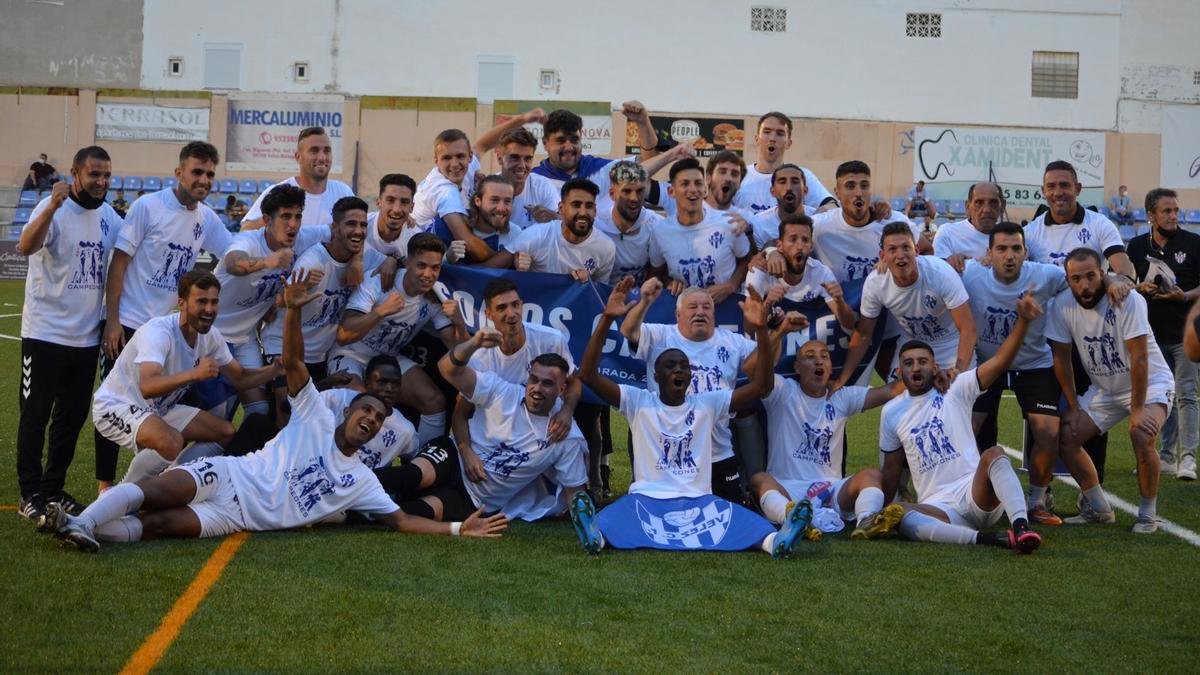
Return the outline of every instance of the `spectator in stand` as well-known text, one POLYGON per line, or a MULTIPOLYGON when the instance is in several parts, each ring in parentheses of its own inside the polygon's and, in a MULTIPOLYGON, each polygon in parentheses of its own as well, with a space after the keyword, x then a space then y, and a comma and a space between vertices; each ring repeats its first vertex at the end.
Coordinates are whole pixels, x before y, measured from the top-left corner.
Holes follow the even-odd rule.
POLYGON ((124 218, 130 206, 129 202, 125 199, 123 189, 118 189, 116 192, 116 197, 110 205, 118 215, 124 218))
POLYGON ((1118 226, 1131 225, 1134 223, 1131 205, 1131 200, 1128 194, 1127 186, 1120 184, 1118 194, 1111 198, 1111 218, 1118 226))
POLYGON ((905 213, 910 220, 915 216, 924 216, 926 223, 930 223, 936 216, 936 209, 934 203, 928 199, 925 189, 925 182, 921 179, 908 191, 905 213))
POLYGON ((53 165, 48 163, 46 154, 42 153, 36 161, 30 165, 28 174, 23 185, 23 190, 42 190, 48 188, 60 178, 53 165))

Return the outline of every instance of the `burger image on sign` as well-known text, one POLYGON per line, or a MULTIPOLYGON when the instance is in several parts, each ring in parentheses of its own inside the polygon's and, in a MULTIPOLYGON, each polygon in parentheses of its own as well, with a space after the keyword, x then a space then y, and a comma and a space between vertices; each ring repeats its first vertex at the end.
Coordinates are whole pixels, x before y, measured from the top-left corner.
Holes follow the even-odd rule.
POLYGON ((719 123, 714 126, 713 138, 713 142, 730 150, 740 150, 744 148, 744 131, 733 124, 727 123, 719 123))

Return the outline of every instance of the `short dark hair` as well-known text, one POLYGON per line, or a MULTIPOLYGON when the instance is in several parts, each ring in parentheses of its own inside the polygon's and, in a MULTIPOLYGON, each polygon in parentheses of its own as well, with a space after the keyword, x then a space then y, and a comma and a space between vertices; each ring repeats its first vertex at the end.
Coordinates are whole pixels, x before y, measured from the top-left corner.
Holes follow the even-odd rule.
POLYGON ((216 147, 208 142, 200 141, 191 141, 183 146, 179 154, 179 160, 181 165, 189 158, 195 158, 205 162, 219 163, 219 153, 216 147))
POLYGON ((1046 165, 1043 176, 1044 175, 1052 171, 1068 171, 1072 177, 1072 180, 1078 182, 1078 178, 1076 170, 1072 164, 1064 160, 1055 160, 1046 165))
POLYGON ((591 181, 585 178, 573 178, 564 182, 560 191, 560 198, 565 201, 569 193, 574 190, 582 190, 587 192, 595 198, 599 193, 599 189, 597 185, 591 181))
POLYGON ((393 186, 406 187, 415 195, 417 187, 415 180, 406 174, 396 173, 389 173, 381 177, 379 181, 379 194, 382 195, 387 186, 393 186))
POLYGON ((80 149, 75 155, 73 159, 72 165, 77 168, 82 167, 88 159, 96 159, 102 161, 111 161, 110 155, 101 146, 92 145, 80 149))
POLYGON ((700 171, 704 176, 704 170, 697 159, 693 157, 685 157, 672 165, 669 171, 669 181, 673 183, 677 175, 683 171, 692 170, 700 171))
POLYGON ((1171 189, 1159 187, 1151 190, 1146 194, 1145 201, 1145 210, 1148 212, 1153 212, 1156 210, 1158 201, 1164 198, 1169 198, 1178 199, 1177 192, 1171 189))
POLYGON ((966 200, 968 204, 973 199, 973 195, 977 186, 984 185, 989 185, 995 188, 1001 202, 1005 201, 1003 190, 998 183, 990 182, 982 182, 978 183, 974 183, 969 187, 966 200))
POLYGON ((1063 262, 1064 271, 1068 263, 1074 260, 1080 260, 1089 259, 1095 262, 1098 268, 1103 269, 1103 260, 1100 254, 1092 248, 1084 247, 1077 247, 1069 252, 1063 262))
POLYGON ((538 144, 537 138, 527 129, 523 127, 516 127, 505 132, 500 138, 497 147, 502 148, 510 144, 517 144, 526 147, 537 148, 538 144))
POLYGON ((988 245, 990 249, 994 244, 994 239, 997 234, 1014 235, 1020 235, 1023 247, 1025 244, 1025 235, 1024 228, 1015 222, 1005 221, 996 224, 989 234, 989 241, 988 245))
POLYGON ((737 166, 743 179, 746 177, 746 166, 741 154, 728 150, 723 150, 708 158, 705 172, 707 177, 711 177, 714 173, 718 165, 724 163, 731 163, 737 166))
POLYGON ((469 146, 469 139, 465 132, 456 128, 442 130, 434 139, 434 147, 444 144, 448 144, 459 141, 467 141, 469 146))
POLYGON ((929 352, 932 355, 936 355, 933 349, 927 342, 917 339, 910 339, 901 345, 900 349, 896 352, 898 356, 911 349, 922 349, 929 352))
POLYGON ((358 393, 352 398, 347 407, 352 407, 363 398, 371 398, 380 402, 383 406, 385 410, 388 410, 389 406, 377 396, 368 392, 364 391, 358 393))
POLYGON ((285 183, 274 185, 263 198, 261 205, 261 213, 267 217, 273 217, 281 208, 298 207, 302 209, 305 205, 306 195, 305 191, 297 186, 285 183))
POLYGON ((543 124, 543 143, 552 135, 559 132, 576 133, 580 132, 582 128, 582 118, 577 114, 569 110, 563 109, 558 109, 551 112, 547 115, 546 120, 543 124))
POLYGON ((440 237, 430 232, 423 232, 415 235, 407 242, 407 257, 412 258, 421 253, 430 252, 434 252, 444 256, 446 250, 445 245, 440 237))
POLYGON ((801 212, 784 215, 780 220, 778 231, 779 239, 783 238, 786 227, 790 225, 796 225, 807 226, 810 230, 810 235, 813 229, 813 220, 808 216, 801 212))
POLYGON ((793 163, 784 163, 773 172, 771 176, 771 184, 773 185, 779 173, 785 170, 794 170, 799 172, 803 183, 807 184, 807 177, 803 169, 799 166, 793 163))
POLYGON ((485 303, 486 308, 494 298, 509 291, 519 292, 517 285, 508 278, 500 277, 492 279, 485 284, 482 295, 485 303))
POLYGON ((320 126, 311 126, 300 131, 297 137, 297 148, 306 138, 317 135, 328 135, 325 129, 320 126))
POLYGON ((837 168, 835 174, 835 180, 845 175, 859 173, 871 176, 871 171, 868 165, 864 162, 860 160, 852 160, 841 163, 837 168))
POLYGON ((394 356, 387 354, 379 354, 370 359, 366 365, 363 372, 363 380, 365 381, 373 371, 381 367, 390 366, 395 367, 399 372, 400 368, 398 361, 394 356))
POLYGON ((785 124, 788 130, 789 137, 793 131, 793 122, 786 114, 776 111, 771 111, 764 114, 760 117, 756 126, 756 132, 761 129, 763 122, 769 118, 773 118, 785 124))
POLYGON ((535 364, 560 369, 565 377, 570 374, 570 367, 567 361, 561 355, 552 352, 548 352, 539 355, 531 360, 531 366, 535 364))
POLYGON ((908 222, 902 221, 893 221, 885 225, 881 231, 880 244, 881 250, 883 247, 883 243, 886 237, 899 234, 907 236, 915 242, 915 237, 908 222))
POLYGON ((369 210, 365 201, 355 196, 347 196, 339 199, 332 208, 332 217, 334 223, 341 223, 344 219, 347 213, 352 210, 361 210, 365 212, 369 210))
POLYGON ((219 291, 221 284, 215 275, 208 271, 200 269, 193 269, 181 275, 177 287, 178 297, 181 299, 188 299, 191 289, 194 287, 204 290, 215 288, 219 291))

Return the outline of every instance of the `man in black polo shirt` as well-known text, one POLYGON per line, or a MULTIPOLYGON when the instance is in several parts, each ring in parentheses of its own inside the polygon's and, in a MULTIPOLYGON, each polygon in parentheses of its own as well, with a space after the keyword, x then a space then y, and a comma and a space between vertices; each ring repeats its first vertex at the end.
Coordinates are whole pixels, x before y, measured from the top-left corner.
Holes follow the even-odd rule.
POLYGON ((1176 192, 1158 187, 1146 194, 1145 207, 1152 230, 1129 241, 1128 253, 1136 268, 1139 282, 1137 289, 1147 299, 1150 324, 1154 337, 1175 377, 1176 400, 1162 428, 1160 436, 1160 456, 1163 475, 1175 474, 1181 480, 1196 480, 1195 454, 1200 432, 1200 414, 1197 403, 1197 366, 1184 354, 1183 335, 1189 304, 1200 296, 1200 236, 1179 228, 1179 206, 1176 192), (1176 469, 1176 447, 1180 447, 1176 469))

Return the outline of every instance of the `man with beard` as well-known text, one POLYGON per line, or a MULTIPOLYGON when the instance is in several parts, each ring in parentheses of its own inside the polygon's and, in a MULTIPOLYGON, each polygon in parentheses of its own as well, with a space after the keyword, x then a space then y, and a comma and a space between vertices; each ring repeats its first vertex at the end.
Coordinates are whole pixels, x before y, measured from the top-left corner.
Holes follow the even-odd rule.
POLYGON ((1084 493, 1080 514, 1065 521, 1072 524, 1113 523, 1116 518, 1101 488, 1092 459, 1082 451, 1082 444, 1129 417, 1129 435, 1137 461, 1140 500, 1138 517, 1131 531, 1144 535, 1157 531, 1156 503, 1160 464, 1154 442, 1173 402, 1175 384, 1157 343, 1152 339, 1145 300, 1138 294, 1131 294, 1118 306, 1109 300, 1101 255, 1090 248, 1081 247, 1069 252, 1064 262, 1069 291, 1063 291, 1055 299, 1048 314, 1046 336, 1052 343, 1055 372, 1067 401, 1060 434, 1060 454, 1084 493), (1093 384, 1082 397, 1077 397, 1071 360, 1072 344, 1093 384))
POLYGON ((104 201, 111 176, 111 159, 100 146, 88 146, 76 152, 70 171, 73 182, 59 181, 33 211, 29 222, 22 229, 15 249, 28 260, 21 324, 22 381, 17 441, 17 474, 20 490, 18 514, 40 526, 47 502, 58 502, 70 513, 78 514, 83 507, 64 489, 67 471, 73 459, 80 430, 86 420, 99 352, 106 261, 124 221, 104 201), (44 469, 42 459, 48 423, 49 439, 44 469))
MULTIPOLYGON (((323 127, 315 126, 301 130, 297 138, 297 148, 295 156, 299 173, 276 185, 291 185, 303 189, 306 195, 301 226, 328 225, 331 221, 332 208, 341 198, 353 196, 354 192, 346 183, 328 178, 333 162, 332 140, 323 127)), ((264 227, 262 206, 265 198, 276 186, 261 193, 243 219, 241 227, 242 231, 264 227)))
POLYGON ((329 356, 330 371, 344 372, 361 377, 365 366, 373 357, 383 354, 398 357, 403 375, 403 404, 417 409, 421 415, 418 427, 418 442, 422 445, 444 434, 446 402, 442 394, 423 369, 400 353, 419 331, 430 325, 448 349, 466 338, 468 333, 455 300, 439 301, 433 289, 439 277, 445 248, 440 240, 432 233, 419 233, 408 241, 408 262, 399 287, 386 294, 378 277, 371 277, 353 291, 336 331, 337 348, 329 356))
POLYGON ((764 249, 779 236, 779 226, 785 217, 797 214, 810 216, 816 213, 815 209, 804 203, 807 195, 807 188, 804 171, 797 165, 789 163, 781 165, 771 176, 771 195, 777 201, 777 206, 752 215, 749 220, 753 233, 753 241, 758 249, 764 249))
POLYGON ((597 185, 586 179, 571 179, 563 184, 559 209, 560 221, 540 223, 525 229, 513 244, 486 260, 484 266, 556 274, 566 274, 583 284, 597 278, 602 281, 608 279, 615 261, 615 247, 609 237, 594 230, 593 226, 596 214, 597 185))
POLYGON ((384 175, 379 182, 379 193, 376 200, 377 211, 368 214, 368 245, 376 251, 396 259, 402 263, 406 252, 401 245, 401 237, 406 227, 412 227, 416 224, 411 218, 416 190, 415 180, 404 174, 393 173, 384 175))
MULTIPOLYGON (((757 151, 757 162, 747 168, 739 191, 734 200, 734 205, 759 213, 777 205, 777 199, 772 193, 774 185, 773 173, 784 164, 784 155, 792 143, 793 122, 786 114, 772 111, 760 116, 755 136, 757 151)), ((836 206, 834 198, 815 175, 807 169, 801 168, 807 188, 807 192, 804 203, 814 209, 836 206)))
MULTIPOLYGON (((151 319, 170 312, 176 305, 176 293, 180 279, 193 265, 201 248, 219 258, 223 256, 233 238, 212 209, 204 203, 211 190, 219 157, 217 149, 209 143, 194 140, 181 149, 175 174, 178 184, 138 199, 131 208, 114 246, 105 284, 106 319, 102 329, 101 350, 101 374, 107 376, 123 346, 135 330, 151 319)), ((101 490, 108 488, 116 477, 117 446, 96 431, 96 476, 101 490)))
POLYGON ((92 417, 96 430, 112 442, 136 452, 123 482, 135 482, 157 475, 171 466, 221 452, 210 443, 224 444, 231 440, 235 431, 228 421, 180 402, 193 384, 222 375, 238 390, 261 386, 283 372, 278 363, 255 369, 245 369, 234 360, 219 330, 211 330, 219 309, 220 283, 213 274, 195 269, 183 275, 178 285, 178 312, 152 319, 138 329, 95 394, 92 417), (201 442, 185 451, 185 445, 193 441, 201 442))
MULTIPOLYGON (((728 215, 732 222, 741 226, 745 230, 750 225, 746 219, 754 214, 748 209, 734 205, 733 201, 745 176, 746 166, 741 155, 732 151, 724 150, 708 158, 704 172, 706 177, 704 204, 714 210, 728 215)), ((663 207, 668 216, 678 215, 678 201, 673 199, 667 199, 663 207)))
POLYGON ((795 302, 805 302, 822 298, 847 333, 853 331, 859 316, 845 301, 842 289, 831 270, 818 260, 811 257, 813 221, 806 214, 792 213, 783 216, 773 239, 777 241, 777 251, 784 257, 785 269, 781 275, 775 277, 761 267, 752 269, 747 276, 746 287, 753 288, 772 305, 782 297, 795 302))
POLYGON ((1195 454, 1200 424, 1197 409, 1197 368, 1184 352, 1183 335, 1189 303, 1200 297, 1200 236, 1179 227, 1180 210, 1176 192, 1157 187, 1146 194, 1145 207, 1151 226, 1150 232, 1131 239, 1128 251, 1141 280, 1137 290, 1147 299, 1150 324, 1155 340, 1175 378, 1175 404, 1162 427, 1160 457, 1163 475, 1175 474, 1181 480, 1196 480, 1195 454), (1181 447, 1176 469, 1176 445, 1181 447))
POLYGON ((644 205, 649 182, 649 174, 643 166, 631 161, 613 163, 609 169, 611 208, 602 210, 596 215, 595 228, 612 239, 615 249, 615 261, 612 272, 605 281, 612 286, 626 276, 632 276, 638 285, 644 280, 650 257, 650 242, 655 228, 663 219, 644 205))
POLYGON ((1011 462, 1002 448, 996 445, 980 453, 971 428, 971 411, 976 398, 1007 370, 1020 349, 1028 324, 1042 312, 1042 307, 1027 293, 1017 303, 1018 318, 1011 333, 991 359, 955 378, 945 393, 933 389, 940 372, 932 347, 919 340, 908 341, 900 348, 899 369, 906 391, 883 406, 880 422, 880 447, 884 454, 883 483, 885 494, 894 494, 905 463, 911 469, 918 502, 902 504, 905 511, 897 529, 908 539, 934 543, 995 545, 1028 555, 1040 546, 1041 537, 1029 528, 1023 490, 1011 462), (997 523, 1002 513, 1008 517, 1012 529, 989 536, 977 531, 997 523))
MULTIPOLYGON (((511 220, 514 206, 512 181, 502 175, 495 174, 483 177, 478 181, 472 200, 472 206, 468 218, 472 234, 481 239, 490 251, 488 260, 500 249, 513 246, 523 230, 522 226, 511 220)), ((465 260, 466 242, 450 239, 453 235, 439 220, 433 232, 447 245, 447 260, 453 264, 465 260)))
POLYGON ((532 172, 534 158, 538 141, 527 129, 518 126, 503 133, 495 150, 500 169, 499 174, 510 181, 513 187, 511 220, 518 226, 518 231, 522 228, 557 219, 558 206, 560 199, 559 188, 549 178, 532 172))
POLYGON ((945 224, 939 227, 933 241, 933 254, 945 260, 961 274, 966 260, 982 258, 986 255, 989 247, 989 236, 1005 209, 1005 202, 1001 188, 996 183, 983 182, 974 184, 969 188, 966 202, 967 218, 945 224))
MULTIPOLYGON (((607 194, 607 172, 611 164, 616 160, 582 154, 581 134, 583 123, 581 116, 568 110, 560 109, 551 112, 544 118, 542 140, 548 157, 532 169, 532 173, 546 177, 558 188, 571 179, 587 179, 598 185, 603 193, 607 194)), ((639 136, 643 143, 652 143, 647 147, 642 147, 642 153, 635 158, 639 164, 657 155, 657 133, 654 129, 647 110, 641 102, 635 100, 622 103, 622 114, 638 126, 639 136)), ((651 195, 652 202, 657 200, 651 195)))
POLYGON ((321 296, 307 291, 314 285, 300 270, 284 288, 285 322, 283 360, 294 420, 261 450, 245 457, 215 457, 188 463, 145 481, 125 483, 109 491, 76 518, 55 507, 48 515, 58 539, 85 552, 98 552, 100 541, 130 542, 163 537, 217 537, 240 531, 279 530, 306 526, 348 509, 374 514, 377 520, 400 532, 495 537, 507 526, 503 513, 484 518, 478 510, 462 522, 438 523, 403 512, 386 494, 374 474, 356 456, 358 449, 375 437, 388 414, 385 403, 370 394, 359 395, 338 413, 331 413, 321 399, 305 367, 299 308, 321 296))

